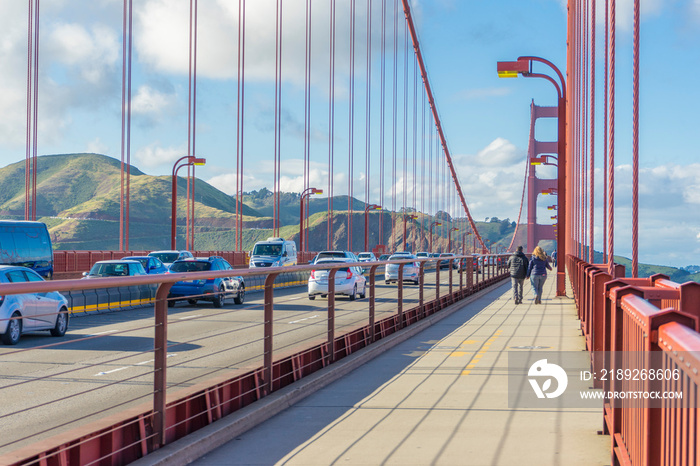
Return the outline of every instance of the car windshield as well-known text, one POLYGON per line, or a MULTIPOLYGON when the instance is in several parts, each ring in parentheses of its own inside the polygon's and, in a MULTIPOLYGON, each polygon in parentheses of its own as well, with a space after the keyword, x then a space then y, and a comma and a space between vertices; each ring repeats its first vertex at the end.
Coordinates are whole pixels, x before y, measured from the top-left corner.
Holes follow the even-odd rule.
POLYGON ((148 258, 140 257, 139 258, 135 258, 129 257, 130 258, 125 258, 125 260, 132 260, 140 262, 144 269, 147 269, 148 265, 148 258))
POLYGON ((148 255, 150 255, 157 258, 163 262, 166 263, 171 263, 175 262, 178 258, 179 257, 179 253, 175 252, 164 252, 162 253, 152 253, 148 255))
POLYGON ((390 257, 389 256, 389 260, 403 260, 413 258, 413 256, 408 254, 397 254, 390 257))
POLYGON ((92 268, 89 273, 89 275, 94 276, 125 276, 129 275, 128 263, 96 263, 92 268))
POLYGON ((172 264, 170 271, 173 272, 190 272, 207 271, 211 269, 212 264, 208 262, 194 261, 179 261, 172 264))
POLYGON ((318 254, 317 259, 317 260, 323 258, 344 258, 346 257, 345 253, 344 253, 340 251, 333 251, 331 252, 322 252, 318 254))
POLYGON ((371 257, 369 253, 360 253, 358 256, 358 258, 369 258, 371 257))
POLYGON ((256 256, 280 256, 282 249, 282 244, 258 244, 254 246, 253 255, 256 256))

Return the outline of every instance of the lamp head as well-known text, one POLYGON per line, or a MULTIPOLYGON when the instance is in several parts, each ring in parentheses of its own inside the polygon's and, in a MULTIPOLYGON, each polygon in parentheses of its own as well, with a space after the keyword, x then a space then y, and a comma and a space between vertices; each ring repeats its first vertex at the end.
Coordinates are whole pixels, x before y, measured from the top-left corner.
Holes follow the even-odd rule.
POLYGON ((530 60, 518 60, 516 61, 505 61, 497 62, 497 70, 499 78, 516 78, 520 74, 528 74, 530 71, 530 60))

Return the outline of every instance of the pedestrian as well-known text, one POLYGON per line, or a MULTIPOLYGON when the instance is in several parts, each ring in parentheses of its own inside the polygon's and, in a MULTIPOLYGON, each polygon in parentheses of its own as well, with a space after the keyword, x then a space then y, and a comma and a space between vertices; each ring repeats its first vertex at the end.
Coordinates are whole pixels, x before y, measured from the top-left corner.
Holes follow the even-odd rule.
POLYGON ((552 270, 547 258, 546 254, 541 247, 537 246, 534 250, 527 271, 526 278, 530 278, 533 290, 535 294, 535 304, 541 304, 542 290, 547 277, 547 269, 552 270))
POLYGON ((523 297, 523 285, 527 274, 528 266, 528 261, 527 257, 523 252, 523 247, 518 245, 517 251, 510 256, 507 263, 510 273, 515 304, 521 304, 523 297))
POLYGON ((558 251, 554 250, 551 255, 554 267, 557 267, 557 252, 558 251))

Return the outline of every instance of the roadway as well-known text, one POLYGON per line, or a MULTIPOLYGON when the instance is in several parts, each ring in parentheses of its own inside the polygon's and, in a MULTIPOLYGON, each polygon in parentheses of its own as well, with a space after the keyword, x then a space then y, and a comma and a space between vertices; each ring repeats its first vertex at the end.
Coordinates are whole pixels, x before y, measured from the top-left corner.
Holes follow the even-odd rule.
MULTIPOLYGON (((511 406, 511 355, 532 352, 532 357, 559 352, 586 355, 573 298, 555 297, 556 280, 547 279, 542 306, 535 304, 528 284, 523 305, 514 305, 509 283, 479 292, 400 332, 376 343, 380 348, 368 347, 320 371, 316 380, 302 380, 256 403, 137 461, 133 466, 176 465, 210 466, 229 465, 384 465, 550 465, 585 466, 610 464, 610 436, 598 434, 603 425, 602 402, 599 408, 568 407, 555 400, 546 407, 511 406), (336 380, 319 389, 319 382, 327 378, 336 380), (278 413, 262 422, 265 411, 278 413), (334 372, 342 372, 344 376, 334 377, 334 372)), ((572 376, 569 384, 577 384, 572 376)))
MULTIPOLYGON (((24 335, 16 347, 0 346, 4 377, 0 382, 3 402, 0 407, 3 434, 0 443, 0 455, 21 447, 143 404, 150 404, 153 391, 153 306, 99 314, 81 315, 71 319, 68 333, 61 339, 50 338, 45 331, 24 335)), ((237 371, 245 372, 263 363, 263 293, 248 293, 244 305, 235 305, 230 298, 222 309, 217 309, 204 301, 193 307, 182 301, 168 311, 168 394, 225 374, 229 377, 237 371)), ((275 290, 274 321, 274 342, 276 358, 282 353, 288 354, 327 337, 327 299, 308 300, 305 286, 275 290)), ((352 301, 340 296, 335 299, 336 336, 366 324, 368 299, 352 301)), ((377 279, 376 320, 396 313, 397 285, 388 285, 377 279)), ((418 287, 404 285, 404 310, 418 304, 418 287)), ((434 271, 426 272, 426 295, 434 293, 435 281, 434 271)), ((441 271, 441 287, 447 286, 448 273, 441 271)), ((452 285, 459 285, 459 277, 455 272, 452 285)))

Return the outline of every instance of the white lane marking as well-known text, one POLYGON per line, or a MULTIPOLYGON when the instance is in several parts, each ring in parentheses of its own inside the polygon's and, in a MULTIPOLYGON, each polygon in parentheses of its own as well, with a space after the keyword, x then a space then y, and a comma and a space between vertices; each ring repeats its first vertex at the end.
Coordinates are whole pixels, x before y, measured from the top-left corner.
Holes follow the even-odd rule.
POLYGON ((192 315, 194 316, 190 316, 180 317, 179 320, 193 319, 194 318, 200 317, 203 315, 192 315))
MULTIPOLYGON (((105 371, 95 374, 95 376, 100 376, 109 374, 133 367, 133 366, 126 366, 118 368, 109 371, 105 371)), ((150 359, 152 360, 149 360, 134 364, 134 366, 135 366, 144 365, 150 363, 154 361, 154 359, 150 359)), ((177 356, 177 353, 168 353, 166 358, 177 356)))
POLYGON ((306 298, 302 296, 300 297, 293 297, 286 299, 289 301, 304 299, 306 298))
POLYGON ((300 322, 311 319, 318 318, 319 316, 317 315, 312 316, 294 321, 289 322, 289 324, 292 324, 300 322))
POLYGON ((95 336, 102 335, 106 334, 113 333, 117 332, 119 330, 109 330, 105 331, 91 334, 88 336, 95 336))

